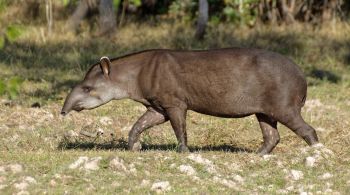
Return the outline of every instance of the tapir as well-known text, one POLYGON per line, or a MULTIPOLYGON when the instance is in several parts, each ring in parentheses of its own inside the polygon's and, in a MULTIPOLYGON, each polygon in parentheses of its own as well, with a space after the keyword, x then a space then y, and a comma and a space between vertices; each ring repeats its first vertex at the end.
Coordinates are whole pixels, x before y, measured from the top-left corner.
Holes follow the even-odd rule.
POLYGON ((262 155, 270 153, 279 142, 280 138, 277 128, 278 122, 284 125, 306 141, 309 146, 318 143, 318 138, 315 130, 302 119, 301 110, 305 102, 307 93, 307 83, 302 71, 292 60, 277 53, 260 49, 242 48, 228 48, 224 49, 202 50, 187 51, 159 49, 143 51, 111 59, 103 56, 98 63, 92 65, 81 82, 75 86, 65 100, 61 113, 65 115, 72 110, 79 111, 98 107, 112 100, 117 100, 127 98, 131 99, 144 105, 148 110, 136 121, 129 133, 128 146, 131 151, 140 149, 138 141, 141 133, 151 127, 170 121, 179 144, 178 151, 183 152, 188 152, 186 126, 186 116, 188 110, 212 116, 228 118, 237 118, 255 115, 259 123, 263 137, 263 143, 257 152, 262 155))

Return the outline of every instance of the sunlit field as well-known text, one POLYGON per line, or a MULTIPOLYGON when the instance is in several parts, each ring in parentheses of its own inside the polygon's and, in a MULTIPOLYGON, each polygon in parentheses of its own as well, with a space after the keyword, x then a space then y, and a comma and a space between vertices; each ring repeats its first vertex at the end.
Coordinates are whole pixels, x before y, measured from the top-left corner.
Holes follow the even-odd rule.
POLYGON ((193 39, 194 31, 190 25, 169 22, 151 23, 130 23, 121 28, 111 38, 95 37, 87 30, 78 35, 66 32, 63 21, 56 21, 51 35, 47 34, 45 25, 37 24, 26 26, 23 34, 17 39, 0 50, 0 80, 13 83, 18 92, 11 95, 11 88, 0 97, 0 194, 96 194, 134 193, 139 194, 159 193, 180 194, 236 194, 298 194, 304 192, 310 194, 350 194, 350 189, 350 33, 350 25, 344 22, 316 27, 307 25, 240 27, 229 24, 210 25, 203 41, 193 39), (227 47, 248 47, 261 48, 278 52, 291 58, 303 69, 308 81, 308 97, 302 113, 306 121, 315 128, 322 144, 315 147, 308 147, 306 143, 283 125, 278 125, 281 141, 270 155, 261 157, 255 153, 262 143, 262 135, 255 116, 238 119, 226 119, 207 116, 192 112, 188 112, 187 125, 190 153, 177 153, 177 141, 169 122, 143 132, 141 138, 142 152, 127 152, 127 135, 133 124, 146 110, 142 105, 130 100, 114 101, 93 110, 71 113, 65 117, 59 115, 64 99, 72 87, 81 80, 91 64, 97 63, 101 56, 115 57, 146 49, 160 48, 183 49, 209 49, 227 47))

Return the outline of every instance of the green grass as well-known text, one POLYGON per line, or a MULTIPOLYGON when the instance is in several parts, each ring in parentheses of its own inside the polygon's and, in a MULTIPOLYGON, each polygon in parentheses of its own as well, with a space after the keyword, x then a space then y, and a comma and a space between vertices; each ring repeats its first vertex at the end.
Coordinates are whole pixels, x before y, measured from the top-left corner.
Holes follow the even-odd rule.
POLYGON ((153 183, 159 181, 169 181, 171 188, 165 193, 176 194, 216 194, 220 193, 265 194, 311 192, 315 194, 335 193, 346 194, 350 193, 350 135, 349 131, 350 105, 350 53, 349 24, 339 23, 334 30, 326 28, 314 29, 307 26, 243 28, 238 29, 229 25, 210 26, 204 41, 200 42, 193 39, 193 32, 190 27, 163 23, 157 25, 139 24, 129 24, 123 28, 111 39, 99 38, 92 38, 89 32, 78 35, 67 34, 62 27, 64 22, 57 22, 53 34, 49 37, 39 30, 45 26, 27 26, 24 33, 14 42, 5 46, 0 52, 0 80, 6 80, 15 75, 23 79, 18 97, 10 102, 7 94, 1 95, 0 114, 0 167, 18 163, 24 167, 23 172, 15 173, 7 169, 0 173, 0 193, 11 194, 19 192, 14 185, 21 182, 25 176, 32 176, 37 182, 22 190, 34 194, 42 193, 59 194, 68 193, 73 194, 156 193, 150 189, 153 183), (315 127, 322 143, 335 154, 331 155, 317 149, 309 149, 304 142, 288 129, 279 124, 281 142, 275 149, 269 161, 251 152, 258 149, 262 141, 262 136, 257 122, 254 116, 238 119, 225 119, 201 115, 190 111, 187 121, 190 150, 213 162, 216 173, 208 172, 207 165, 198 163, 188 158, 189 154, 176 154, 176 139, 169 124, 160 125, 145 132, 141 138, 145 150, 141 152, 130 152, 125 150, 128 132, 132 125, 145 110, 142 106, 129 100, 115 101, 94 110, 71 114, 63 119, 59 114, 63 101, 70 88, 82 78, 89 65, 96 62, 100 57, 106 55, 112 57, 151 48, 202 49, 228 47, 234 46, 263 48, 279 52, 290 57, 300 65, 306 74, 309 85, 307 102, 303 110, 303 115, 306 121, 315 127), (81 156, 102 157, 98 170, 90 171, 68 168, 70 164, 76 161, 81 156), (73 138, 65 138, 68 131, 78 132, 83 128, 95 131, 100 127, 105 131, 104 135, 95 139, 83 137, 73 138), (134 173, 111 169, 108 164, 115 155, 122 159, 128 170, 133 163, 138 172, 134 173), (314 155, 314 150, 319 150, 322 157, 313 168, 307 167, 304 162, 306 157, 314 155), (179 165, 191 165, 196 171, 197 179, 179 171, 179 165), (293 181, 289 176, 292 169, 303 171, 303 179, 293 181), (105 115, 113 121, 107 124, 100 121, 105 115), (329 179, 319 179, 326 172, 334 176, 329 179), (30 108, 34 102, 40 102, 41 108, 30 108), (245 181, 241 182, 235 180, 236 175, 243 177, 245 181), (143 180, 148 180, 149 184, 141 185, 143 180), (229 182, 235 186, 228 187, 229 182))

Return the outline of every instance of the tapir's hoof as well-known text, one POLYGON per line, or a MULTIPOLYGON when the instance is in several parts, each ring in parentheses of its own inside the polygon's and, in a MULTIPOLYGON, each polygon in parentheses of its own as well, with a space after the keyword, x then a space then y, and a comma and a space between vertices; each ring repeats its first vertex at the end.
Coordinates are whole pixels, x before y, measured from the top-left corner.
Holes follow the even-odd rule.
POLYGON ((132 151, 140 151, 142 148, 142 146, 140 142, 137 142, 132 145, 134 146, 129 146, 129 150, 132 151))
POLYGON ((266 155, 270 153, 270 151, 267 151, 269 150, 264 147, 261 147, 256 153, 261 156, 262 156, 266 155))
POLYGON ((181 145, 179 146, 177 151, 180 153, 183 153, 190 152, 187 146, 181 145))

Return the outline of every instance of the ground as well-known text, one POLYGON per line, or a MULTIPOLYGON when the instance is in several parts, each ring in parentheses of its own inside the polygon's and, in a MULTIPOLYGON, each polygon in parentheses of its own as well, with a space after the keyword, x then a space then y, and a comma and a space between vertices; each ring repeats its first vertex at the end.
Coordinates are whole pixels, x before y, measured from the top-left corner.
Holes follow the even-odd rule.
POLYGON ((113 39, 92 38, 88 31, 79 35, 66 34, 59 26, 64 24, 57 23, 52 36, 45 35, 45 26, 28 26, 25 32, 19 39, 0 50, 0 79, 5 80, 15 77, 21 78, 20 92, 12 101, 7 94, 1 95, 0 115, 0 193, 9 194, 36 194, 40 193, 61 194, 76 194, 97 193, 101 194, 124 193, 214 194, 223 193, 270 194, 298 193, 303 194, 350 194, 350 134, 349 130, 350 106, 350 40, 348 36, 350 29, 349 24, 341 23, 334 26, 315 28, 310 26, 239 28, 228 25, 210 26, 206 38, 201 42, 192 39, 193 31, 185 25, 175 25, 167 23, 157 25, 131 24, 119 30, 113 39), (65 97, 72 86, 80 80, 90 65, 96 62, 102 56, 114 57, 135 51, 155 48, 200 49, 227 47, 233 46, 258 47, 276 51, 293 59, 304 71, 308 81, 308 97, 302 113, 306 121, 315 128, 322 144, 309 148, 304 141, 282 125, 278 126, 282 139, 271 155, 261 157, 254 153, 262 143, 262 136, 256 118, 252 116, 240 119, 223 119, 189 112, 187 120, 190 153, 180 154, 176 152, 176 138, 168 123, 150 129, 141 136, 143 150, 139 152, 130 152, 126 150, 127 135, 132 125, 145 110, 140 104, 128 100, 114 101, 97 109, 78 113, 74 112, 63 118, 59 113, 65 97))

